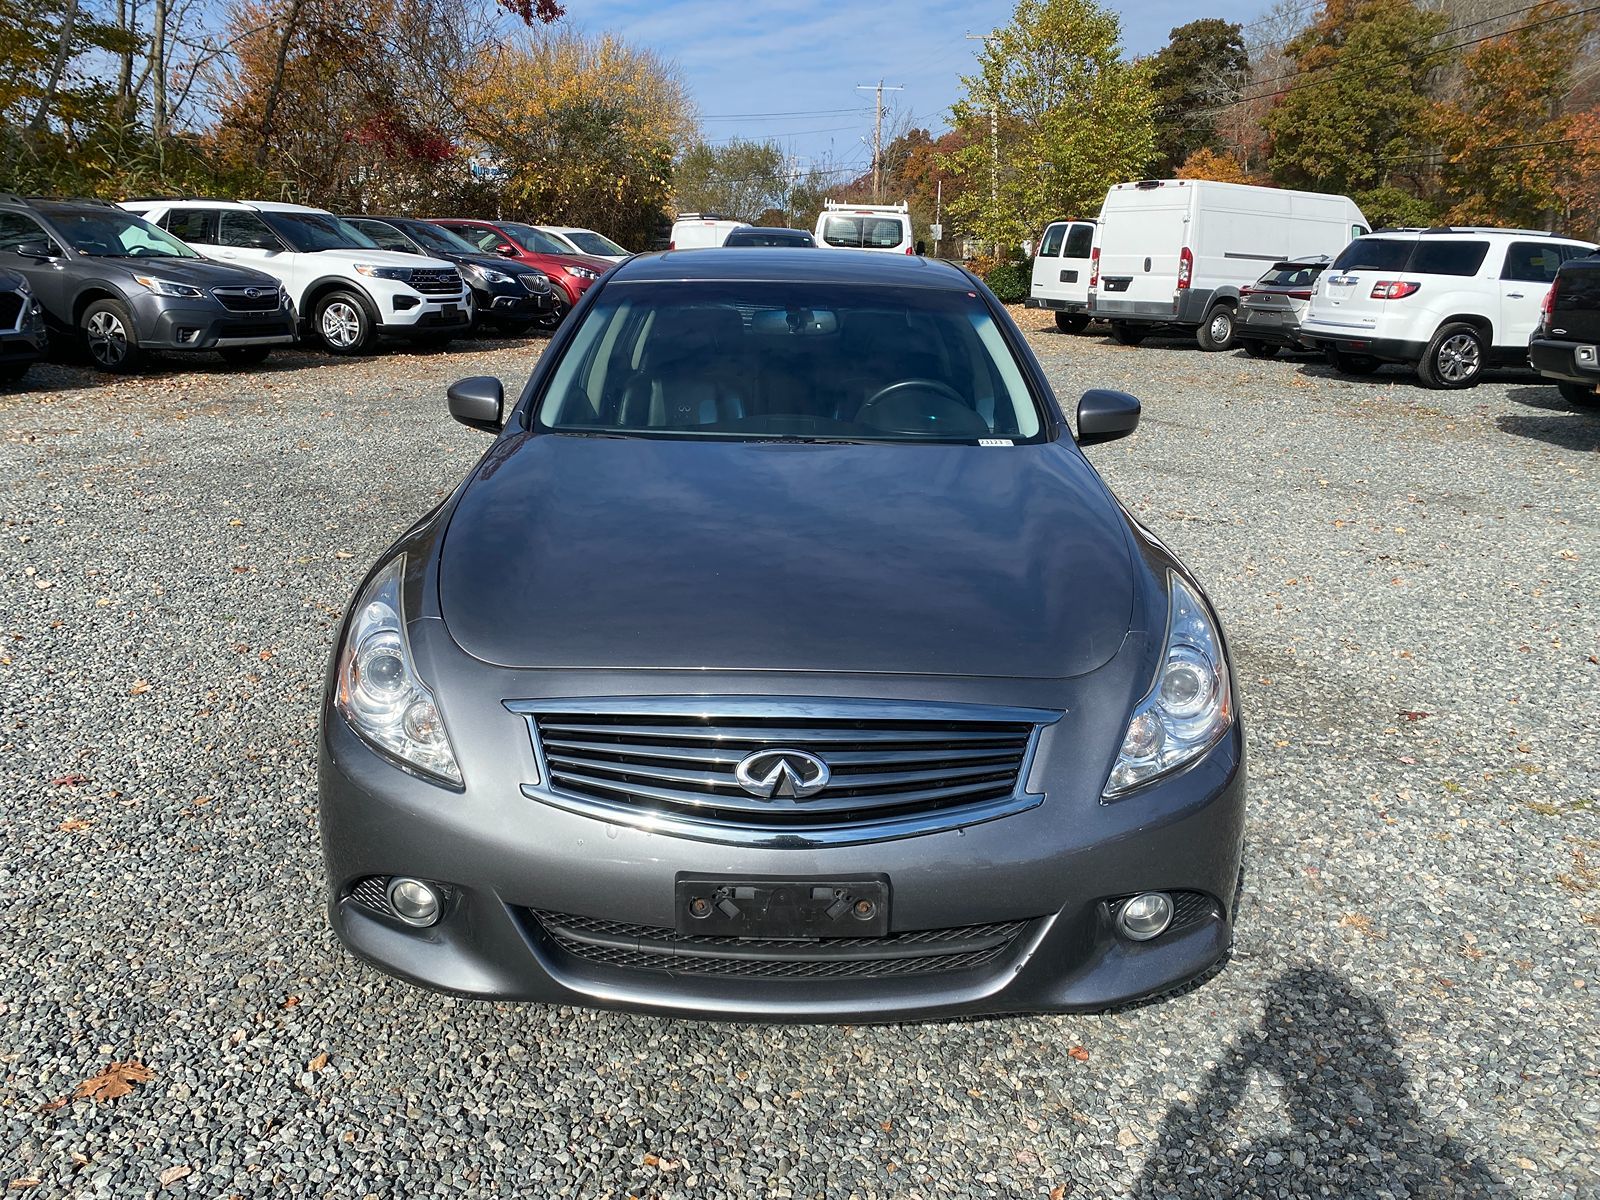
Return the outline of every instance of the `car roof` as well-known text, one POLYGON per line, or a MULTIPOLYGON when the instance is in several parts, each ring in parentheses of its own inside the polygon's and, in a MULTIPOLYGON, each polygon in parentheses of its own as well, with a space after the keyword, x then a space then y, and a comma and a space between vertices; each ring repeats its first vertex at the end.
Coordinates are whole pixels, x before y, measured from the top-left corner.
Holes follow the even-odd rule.
POLYGON ((616 282, 719 281, 804 281, 965 290, 972 289, 972 281, 961 269, 940 259, 849 250, 830 250, 819 255, 814 248, 707 247, 641 255, 624 262, 608 274, 607 280, 616 282))
POLYGON ((230 200, 190 197, 142 198, 125 202, 138 208, 161 207, 199 207, 235 210, 317 214, 330 215, 328 210, 304 205, 275 201, 230 200))
POLYGON ((1583 239, 1568 238, 1550 231, 1507 227, 1475 226, 1447 226, 1435 227, 1377 228, 1362 237, 1399 240, 1420 239, 1424 237, 1453 236, 1489 237, 1498 236, 1521 238, 1531 237, 1578 241, 1583 239))

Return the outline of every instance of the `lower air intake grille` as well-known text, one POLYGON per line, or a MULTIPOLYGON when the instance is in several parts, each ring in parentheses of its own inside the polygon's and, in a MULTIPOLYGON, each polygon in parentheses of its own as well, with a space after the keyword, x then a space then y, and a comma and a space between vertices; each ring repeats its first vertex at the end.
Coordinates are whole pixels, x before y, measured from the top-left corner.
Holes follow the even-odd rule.
POLYGON ((589 965, 690 974, 768 978, 825 978, 917 975, 966 970, 988 965, 1005 953, 1030 922, 1018 921, 891 934, 887 936, 828 939, 773 939, 681 935, 670 929, 609 921, 538 910, 525 910, 535 928, 561 953, 589 965))

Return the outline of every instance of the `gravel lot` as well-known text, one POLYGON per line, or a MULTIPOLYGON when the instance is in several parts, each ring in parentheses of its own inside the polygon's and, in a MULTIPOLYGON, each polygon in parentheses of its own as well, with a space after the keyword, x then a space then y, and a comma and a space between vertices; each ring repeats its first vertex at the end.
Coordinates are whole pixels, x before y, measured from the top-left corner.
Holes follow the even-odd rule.
POLYGON ((446 419, 441 385, 459 375, 493 372, 518 385, 542 342, 468 341, 449 354, 393 354, 354 363, 297 353, 247 375, 205 362, 110 384, 74 367, 48 366, 0 405, 0 795, 0 1182, 26 1197, 737 1197, 1600 1196, 1600 954, 1600 598, 1600 415, 1573 412, 1533 377, 1509 372, 1468 393, 1427 393, 1401 372, 1345 381, 1306 360, 1255 361, 1155 340, 1138 349, 1056 334, 1035 314, 1018 314, 1064 398, 1098 383, 1140 393, 1147 418, 1137 437, 1090 452, 1126 504, 1201 572, 1230 627, 1251 735, 1253 786, 1245 894, 1233 964, 1199 991, 1120 1014, 882 1027, 754 1027, 447 1000, 393 982, 343 954, 323 920, 314 790, 315 699, 340 610, 373 556, 461 476, 486 442, 446 419), (130 1059, 154 1074, 115 1100, 72 1099, 77 1084, 130 1059))

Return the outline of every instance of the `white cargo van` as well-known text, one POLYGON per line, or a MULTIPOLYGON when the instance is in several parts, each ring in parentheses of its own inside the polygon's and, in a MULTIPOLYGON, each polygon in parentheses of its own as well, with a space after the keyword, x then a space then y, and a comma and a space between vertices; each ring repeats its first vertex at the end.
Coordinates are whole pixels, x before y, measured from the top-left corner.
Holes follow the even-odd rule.
POLYGON ((1091 221, 1056 221, 1047 226, 1041 238, 1033 265, 1030 292, 1024 307, 1054 310, 1057 329, 1065 333, 1079 333, 1089 324, 1088 300, 1097 225, 1091 221))
POLYGON ((1194 332, 1203 350, 1226 350, 1235 343, 1235 314, 1242 288, 1254 283, 1271 264, 1316 255, 1338 255, 1353 238, 1369 232, 1369 223, 1354 202, 1343 196, 1197 180, 1147 180, 1114 185, 1108 192, 1100 216, 1098 261, 1089 299, 1090 316, 1109 321, 1114 339, 1133 346, 1162 327, 1194 332))
POLYGON ((747 222, 724 218, 714 213, 683 213, 678 215, 672 227, 668 250, 679 250, 697 248, 721 247, 732 229, 748 227, 747 222))
POLYGON ((903 201, 895 205, 875 205, 840 203, 828 200, 817 220, 814 232, 818 247, 854 249, 911 255, 917 253, 908 203, 903 201))

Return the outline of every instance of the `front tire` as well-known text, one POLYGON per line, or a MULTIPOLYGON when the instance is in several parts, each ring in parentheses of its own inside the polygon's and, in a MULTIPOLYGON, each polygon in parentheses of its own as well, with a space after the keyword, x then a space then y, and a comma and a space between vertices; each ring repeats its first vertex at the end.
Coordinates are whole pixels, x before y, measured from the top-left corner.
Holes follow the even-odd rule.
POLYGON ((1240 344, 1247 354, 1251 357, 1259 359, 1271 359, 1277 355, 1279 346, 1255 340, 1241 340, 1240 344))
POLYGON ((85 309, 79 322, 85 347, 95 368, 108 373, 123 374, 137 369, 144 356, 139 345, 136 327, 130 309, 120 301, 107 299, 94 302, 85 309))
POLYGON ((1147 331, 1139 327, 1133 326, 1125 322, 1113 321, 1110 325, 1110 336, 1118 343, 1127 346, 1138 346, 1144 341, 1147 335, 1147 331))
POLYGON ((1054 315, 1056 327, 1059 332, 1065 334, 1079 334, 1089 325, 1089 318, 1086 314, 1057 311, 1054 315))
POLYGON ((538 328, 547 332, 554 332, 561 324, 572 307, 563 295, 558 291, 554 297, 552 310, 538 318, 535 323, 538 328))
POLYGON ((1444 390, 1457 390, 1476 386, 1485 365, 1488 352, 1482 334, 1473 326, 1463 323, 1452 323, 1444 326, 1434 335, 1417 367, 1418 376, 1426 387, 1444 390))
POLYGON ((1329 348, 1325 353, 1325 358, 1329 366, 1341 374, 1356 376, 1368 376, 1376 372, 1381 365, 1380 360, 1369 356, 1351 353, 1329 348))
POLYGON ((1600 407, 1600 393, 1596 392, 1592 386, 1566 381, 1557 381, 1557 386, 1563 399, 1574 406, 1583 407, 1600 407))
POLYGON ((1211 311, 1196 332, 1196 339, 1201 349, 1210 352, 1226 351, 1234 345, 1236 327, 1234 310, 1230 305, 1218 304, 1211 311))
POLYGON ((271 346, 242 346, 224 348, 218 351, 223 360, 231 366, 239 367, 259 365, 268 359, 273 349, 271 346))
POLYGON ((369 347, 375 336, 375 322, 362 298, 351 292, 342 290, 329 293, 318 300, 313 308, 312 326, 315 337, 327 352, 342 355, 353 355, 361 353, 369 347))

